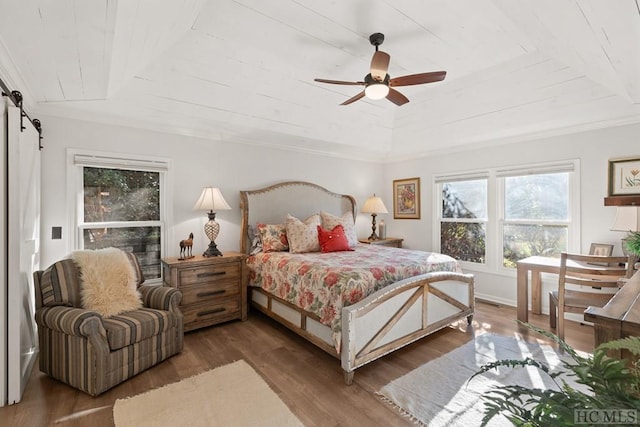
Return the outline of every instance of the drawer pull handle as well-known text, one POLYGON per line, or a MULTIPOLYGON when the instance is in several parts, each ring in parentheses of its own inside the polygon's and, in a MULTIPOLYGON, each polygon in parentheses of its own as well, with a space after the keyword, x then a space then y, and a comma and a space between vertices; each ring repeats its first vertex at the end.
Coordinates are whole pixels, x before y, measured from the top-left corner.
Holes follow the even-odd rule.
POLYGON ((226 311, 226 308, 216 308, 216 309, 199 312, 198 311, 197 316, 204 316, 212 314, 220 313, 226 311))
POLYGON ((226 272, 224 271, 216 271, 218 272, 213 272, 201 273, 197 274, 197 277, 200 278, 205 277, 218 276, 226 274, 226 272))
POLYGON ((223 294, 226 292, 223 288, 223 290, 219 290, 213 291, 196 293, 198 297, 203 297, 217 295, 223 294))

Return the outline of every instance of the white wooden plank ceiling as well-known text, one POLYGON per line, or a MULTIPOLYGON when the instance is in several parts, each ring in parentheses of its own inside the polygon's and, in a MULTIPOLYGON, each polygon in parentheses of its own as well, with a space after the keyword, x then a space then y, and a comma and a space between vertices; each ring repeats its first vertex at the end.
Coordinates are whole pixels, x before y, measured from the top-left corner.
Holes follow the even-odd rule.
POLYGON ((640 7, 637 0, 362 0, 321 2, 309 0, 0 0, 0 70, 13 74, 7 79, 27 85, 21 88, 34 117, 39 114, 78 118, 240 143, 257 144, 379 161, 399 159, 476 145, 499 144, 541 136, 640 122, 640 7), (391 54, 390 77, 445 69, 448 75, 443 82, 397 88, 412 101, 400 108, 385 99, 376 101, 365 98, 345 107, 338 104, 359 92, 362 87, 331 85, 314 82, 314 77, 360 82, 368 72, 374 50, 367 38, 376 31, 387 36, 380 49, 391 54))

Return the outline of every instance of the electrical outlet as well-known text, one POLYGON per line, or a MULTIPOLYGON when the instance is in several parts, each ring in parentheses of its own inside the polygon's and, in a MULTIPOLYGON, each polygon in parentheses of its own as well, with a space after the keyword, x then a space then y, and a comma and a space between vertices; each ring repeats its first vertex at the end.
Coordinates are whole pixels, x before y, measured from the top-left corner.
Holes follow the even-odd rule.
POLYGON ((52 239, 62 239, 62 227, 58 226, 54 226, 53 228, 52 226, 52 239))

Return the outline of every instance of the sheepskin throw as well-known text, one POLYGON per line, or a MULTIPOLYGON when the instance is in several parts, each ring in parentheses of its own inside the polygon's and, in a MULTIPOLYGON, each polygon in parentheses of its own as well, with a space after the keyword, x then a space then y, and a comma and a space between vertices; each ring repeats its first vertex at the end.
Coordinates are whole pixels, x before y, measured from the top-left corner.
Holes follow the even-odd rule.
POLYGON ((135 272, 125 253, 121 250, 116 248, 107 248, 96 250, 74 251, 70 257, 78 264, 81 274, 81 299, 83 308, 95 311, 107 318, 123 312, 137 309, 141 307, 141 297, 136 287, 136 277, 135 272))

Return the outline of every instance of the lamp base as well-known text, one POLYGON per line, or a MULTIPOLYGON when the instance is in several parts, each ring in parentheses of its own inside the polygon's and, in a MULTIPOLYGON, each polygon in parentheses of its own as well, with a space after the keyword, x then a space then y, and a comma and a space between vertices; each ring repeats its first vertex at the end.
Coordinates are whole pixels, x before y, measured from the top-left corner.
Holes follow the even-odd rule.
POLYGON ((207 249, 203 254, 204 257, 220 256, 224 255, 218 250, 216 243, 213 241, 211 241, 207 249))
POLYGON ((371 234, 368 238, 368 240, 372 241, 373 240, 379 240, 379 238, 377 234, 376 233, 376 213, 372 213, 372 232, 371 234))

